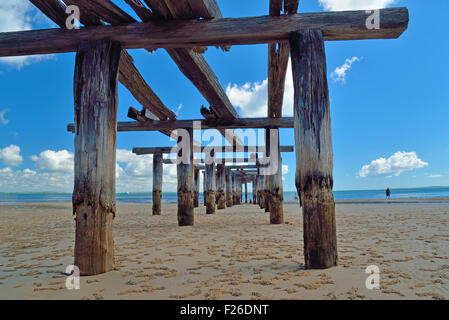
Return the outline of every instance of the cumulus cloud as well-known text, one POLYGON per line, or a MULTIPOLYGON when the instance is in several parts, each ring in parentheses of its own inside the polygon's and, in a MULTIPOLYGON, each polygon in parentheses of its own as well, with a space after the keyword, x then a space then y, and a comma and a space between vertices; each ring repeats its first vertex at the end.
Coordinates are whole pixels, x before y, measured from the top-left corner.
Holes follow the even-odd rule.
POLYGON ((47 150, 42 152, 41 152, 39 156, 32 155, 31 159, 35 164, 36 168, 43 171, 52 172, 73 172, 74 168, 74 154, 66 150, 57 151, 47 150))
MULTIPOLYGON (((0 32, 25 31, 33 28, 33 22, 37 19, 36 14, 37 12, 28 0, 0 0, 0 32)), ((14 67, 20 69, 24 66, 44 59, 48 59, 52 55, 38 55, 34 56, 4 57, 0 57, 0 62, 14 67)))
POLYGON ((23 158, 20 154, 20 147, 19 147, 15 145, 11 145, 0 150, 0 158, 5 165, 12 166, 19 166, 23 163, 23 158))
POLYGON ((345 83, 346 81, 346 76, 347 72, 351 69, 353 63, 356 62, 360 61, 360 58, 354 56, 354 57, 346 59, 344 64, 342 66, 338 67, 332 72, 331 77, 334 82, 340 82, 345 83))
POLYGON ((319 0, 320 5, 326 10, 334 11, 353 10, 358 10, 377 9, 384 8, 395 3, 397 0, 319 0))
POLYGON ((373 176, 380 176, 389 177, 398 176, 402 173, 406 171, 410 171, 427 166, 428 166, 428 163, 423 161, 417 156, 416 152, 404 152, 398 151, 387 159, 383 158, 383 157, 372 161, 370 164, 363 166, 358 175, 363 178, 373 176))
POLYGON ((9 120, 5 118, 5 114, 10 111, 7 109, 2 109, 4 110, 0 110, 0 124, 4 124, 5 125, 9 123, 9 120))
MULTIPOLYGON (((226 92, 232 104, 238 108, 240 113, 244 117, 266 117, 268 109, 268 79, 257 82, 248 82, 242 85, 234 84, 229 83, 226 89, 226 92)), ((291 67, 291 61, 289 60, 285 85, 283 105, 283 115, 288 116, 293 116, 293 102, 294 96, 293 83, 293 79, 291 67)))

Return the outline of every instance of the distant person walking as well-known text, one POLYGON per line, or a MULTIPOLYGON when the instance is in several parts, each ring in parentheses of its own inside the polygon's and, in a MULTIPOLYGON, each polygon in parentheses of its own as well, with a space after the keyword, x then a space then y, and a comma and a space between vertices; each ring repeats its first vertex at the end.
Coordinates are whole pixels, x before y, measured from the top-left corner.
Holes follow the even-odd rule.
POLYGON ((391 198, 390 195, 391 197, 391 192, 389 188, 387 188, 386 191, 386 199, 391 199, 391 198))

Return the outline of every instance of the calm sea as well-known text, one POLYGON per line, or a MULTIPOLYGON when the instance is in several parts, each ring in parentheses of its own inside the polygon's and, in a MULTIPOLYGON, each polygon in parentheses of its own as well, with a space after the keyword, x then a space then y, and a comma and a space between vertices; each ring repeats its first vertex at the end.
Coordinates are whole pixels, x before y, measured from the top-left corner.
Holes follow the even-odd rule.
MULTIPOLYGON (((67 193, 0 193, 0 205, 11 205, 23 203, 54 202, 70 202, 72 195, 67 193)), ((422 198, 437 198, 444 197, 449 198, 449 187, 432 187, 428 188, 396 189, 391 189, 391 199, 422 198)), ((334 191, 334 196, 335 200, 354 200, 381 199, 385 199, 385 190, 356 190, 352 191, 334 191)), ((117 196, 117 202, 130 203, 152 203, 152 193, 119 193, 117 196)), ((177 193, 163 193, 163 203, 177 203, 177 193)), ((296 192, 284 192, 284 201, 290 201, 295 200, 296 192)), ((252 199, 252 194, 248 193, 248 200, 252 199)))

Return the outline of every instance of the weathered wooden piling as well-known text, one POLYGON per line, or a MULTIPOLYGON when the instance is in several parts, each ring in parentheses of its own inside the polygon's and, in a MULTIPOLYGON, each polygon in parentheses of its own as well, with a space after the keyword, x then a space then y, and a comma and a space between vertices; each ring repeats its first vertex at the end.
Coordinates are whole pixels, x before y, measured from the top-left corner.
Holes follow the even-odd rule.
POLYGON ((270 213, 270 224, 284 224, 283 205, 283 195, 282 172, 282 159, 281 154, 279 148, 280 144, 279 137, 279 129, 275 130, 271 129, 269 135, 270 137, 268 141, 267 149, 270 145, 269 156, 271 160, 270 166, 274 166, 272 175, 267 176, 266 194, 267 204, 265 208, 267 212, 267 206, 270 213), (277 154, 272 154, 275 152, 277 154))
POLYGON ((119 67, 121 55, 121 44, 106 40, 95 41, 82 44, 78 48, 75 65, 74 80, 75 138, 75 157, 73 203, 73 211, 76 221, 76 234, 75 238, 74 263, 79 269, 81 275, 95 275, 112 270, 114 265, 113 222, 116 210, 115 193, 116 147, 117 101, 117 87, 119 67))
POLYGON ((261 174, 259 175, 258 190, 259 205, 261 209, 264 209, 265 207, 265 199, 264 195, 265 181, 265 176, 261 174))
POLYGON ((162 153, 155 153, 153 156, 153 190, 152 197, 153 201, 152 214, 155 215, 161 215, 162 194, 163 174, 163 160, 162 153))
POLYGON ((193 129, 189 128, 184 130, 180 130, 183 134, 178 134, 178 158, 184 159, 177 165, 178 191, 178 208, 177 213, 179 226, 190 226, 194 225, 194 169, 193 136, 193 129))
POLYGON ((325 50, 322 33, 318 30, 303 30, 292 34, 290 40, 291 54, 295 96, 294 106, 296 156, 296 185, 303 211, 304 229, 304 249, 306 268, 327 268, 337 265, 337 249, 335 207, 332 191, 333 185, 333 154, 332 145, 330 111, 325 50))
POLYGON ((227 167, 226 170, 226 206, 228 207, 232 207, 233 205, 233 195, 234 197, 233 188, 233 175, 231 169, 232 168, 227 167))
POLYGON ((216 195, 218 199, 217 206, 218 210, 227 208, 226 207, 226 169, 225 164, 217 164, 217 191, 216 195))
POLYGON ((245 180, 245 203, 248 203, 248 189, 247 180, 245 180))
POLYGON ((215 199, 216 181, 215 175, 215 163, 213 154, 210 159, 208 154, 206 155, 209 159, 213 161, 206 161, 204 179, 205 177, 205 184, 204 195, 206 206, 206 214, 215 214, 215 208, 216 204, 215 199))
POLYGON ((200 207, 199 206, 199 196, 200 184, 199 169, 195 168, 194 171, 194 208, 200 207))

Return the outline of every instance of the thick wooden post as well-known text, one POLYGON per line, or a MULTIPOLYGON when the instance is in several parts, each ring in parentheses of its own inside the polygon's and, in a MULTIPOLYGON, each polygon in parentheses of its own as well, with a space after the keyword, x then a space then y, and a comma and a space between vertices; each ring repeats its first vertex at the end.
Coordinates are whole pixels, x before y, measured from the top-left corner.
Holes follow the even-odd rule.
POLYGON ((226 168, 226 206, 228 207, 232 207, 233 205, 233 194, 234 196, 233 189, 233 175, 230 168, 226 168))
POLYGON ((257 174, 254 178, 253 176, 252 192, 253 196, 253 203, 254 205, 257 204, 258 200, 257 195, 257 186, 258 176, 257 174))
MULTIPOLYGON (((279 129, 276 130, 278 131, 275 135, 277 138, 277 146, 276 150, 277 154, 275 158, 277 158, 277 164, 272 165, 277 165, 275 173, 271 177, 270 175, 269 183, 267 186, 267 190, 269 203, 270 219, 270 224, 284 224, 283 205, 283 195, 282 172, 282 160, 279 145, 280 147, 279 134, 279 129)), ((275 141, 271 141, 272 144, 275 141)), ((270 138, 273 139, 273 137, 270 138)))
POLYGON ((226 171, 225 164, 217 164, 217 177, 218 175, 217 182, 218 182, 217 187, 217 191, 216 195, 218 199, 217 206, 218 210, 227 208, 226 207, 226 171))
POLYGON ((204 194, 206 206, 206 214, 214 214, 215 212, 215 192, 216 188, 215 181, 216 183, 215 174, 215 161, 205 161, 207 162, 211 162, 213 163, 209 164, 206 163, 205 168, 205 189, 204 194))
POLYGON ((178 148, 181 144, 185 147, 178 151, 178 158, 182 156, 182 152, 186 152, 188 153, 187 157, 182 157, 190 161, 181 161, 181 163, 177 165, 178 191, 178 209, 177 213, 179 226, 194 226, 194 175, 193 130, 190 128, 183 131, 188 135, 178 135, 178 148), (182 141, 182 139, 186 139, 189 141, 182 141))
POLYGON ((245 179, 245 203, 248 203, 248 189, 247 182, 245 179))
POLYGON ((261 209, 264 209, 265 205, 264 191, 265 185, 265 176, 263 175, 259 175, 258 190, 259 205, 261 209))
POLYGON ((199 192, 200 186, 199 169, 194 168, 194 208, 200 207, 199 206, 199 192))
POLYGON ((80 270, 80 275, 94 275, 112 270, 114 265, 114 259, 113 222, 116 210, 115 193, 116 147, 117 101, 117 85, 120 59, 121 55, 121 45, 107 40, 85 43, 79 46, 76 57, 74 79, 75 137, 75 157, 73 203, 73 212, 76 217, 76 229, 74 259, 74 263, 80 270))
POLYGON ((306 267, 319 269, 331 267, 337 265, 337 249, 335 207, 332 190, 333 186, 333 156, 331 130, 330 108, 327 77, 325 49, 321 30, 304 30, 293 33, 290 40, 293 77, 294 81, 294 111, 296 154, 297 167, 296 172, 296 185, 303 211, 304 229, 304 250, 306 267))
POLYGON ((153 156, 153 206, 152 211, 153 215, 161 215, 162 192, 163 176, 163 164, 162 153, 155 153, 153 156))

